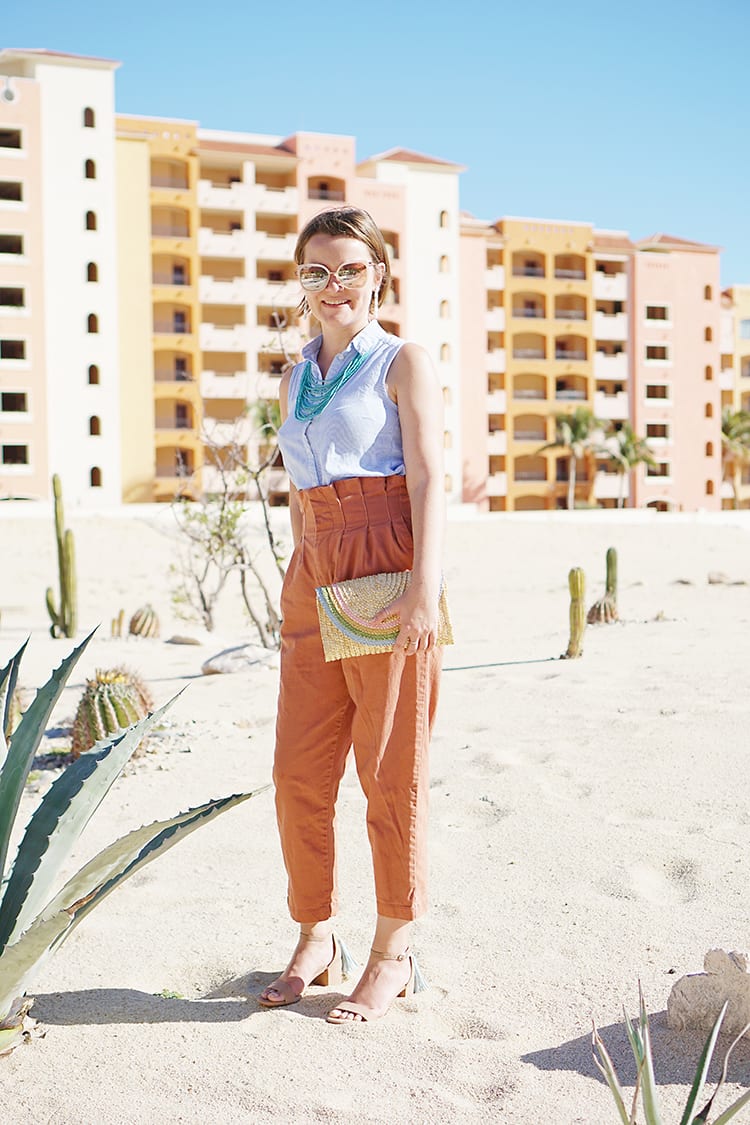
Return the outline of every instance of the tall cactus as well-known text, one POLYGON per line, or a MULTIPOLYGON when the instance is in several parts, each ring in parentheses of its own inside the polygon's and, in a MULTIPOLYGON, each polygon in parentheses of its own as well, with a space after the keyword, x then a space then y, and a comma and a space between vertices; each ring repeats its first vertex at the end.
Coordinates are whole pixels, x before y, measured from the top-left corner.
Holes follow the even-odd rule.
POLYGON ((570 594, 570 637, 567 650, 563 655, 563 659, 579 658, 582 654, 582 642, 586 624, 585 600, 585 574, 581 568, 571 568, 568 578, 570 594))
POLYGON ((77 590, 75 568, 75 556, 73 532, 65 529, 61 482, 58 475, 54 473, 52 480, 58 560, 60 593, 60 606, 58 611, 55 606, 54 595, 51 587, 46 590, 46 604, 52 623, 50 630, 51 636, 56 638, 63 637, 71 638, 75 636, 77 621, 77 590))
POLYGON ((619 618, 617 607, 617 553, 615 548, 611 547, 606 552, 606 588, 604 596, 596 601, 588 611, 587 620, 589 624, 618 622, 619 618))

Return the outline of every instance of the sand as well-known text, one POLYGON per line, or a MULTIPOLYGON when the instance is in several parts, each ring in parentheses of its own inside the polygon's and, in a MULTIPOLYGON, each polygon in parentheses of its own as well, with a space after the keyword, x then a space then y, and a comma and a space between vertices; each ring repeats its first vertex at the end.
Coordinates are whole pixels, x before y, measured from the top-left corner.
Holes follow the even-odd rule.
MULTIPOLYGON (((700 969, 707 948, 748 948, 747 644, 750 586, 706 581, 713 570, 737 582, 750 582, 750 522, 743 513, 709 517, 626 512, 472 517, 456 514, 449 520, 445 568, 458 643, 447 651, 431 776, 432 911, 416 925, 415 945, 430 989, 369 1027, 333 1028, 321 1018, 341 991, 311 988, 299 1006, 263 1011, 252 998, 282 968, 294 941, 269 791, 204 827, 115 892, 37 973, 34 1011, 47 1033, 0 1062, 5 1113, 33 1123, 250 1122, 442 1123, 499 1121, 520 1125, 598 1125, 617 1120, 612 1102, 591 1061, 591 1020, 595 1019, 631 1093, 635 1074, 622 1024, 622 1006, 635 1015, 640 978, 650 1011, 666 1120, 678 1121, 703 1036, 667 1030, 664 1009, 676 977, 700 969), (605 550, 619 549, 621 623, 587 629, 583 658, 566 662, 569 566, 586 570, 588 604, 603 592, 605 550)), ((168 571, 175 545, 169 511, 144 507, 116 515, 67 513, 78 547, 81 631, 103 621, 54 713, 51 744, 61 745, 85 679, 96 667, 125 662, 144 674, 159 704, 187 685, 149 752, 127 767, 86 831, 65 874, 119 834, 212 797, 257 788, 270 778, 277 673, 272 665, 207 678, 199 666, 214 651, 252 639, 235 593, 225 592, 214 636, 173 616, 168 571), (128 614, 145 601, 152 601, 162 618, 162 640, 109 639, 109 622, 122 605, 128 614), (200 648, 165 644, 175 631, 200 638, 200 648)), ((48 636, 43 589, 57 581, 51 518, 45 505, 1 505, 0 661, 31 636, 21 682, 37 687, 72 646, 48 636)), ((362 958, 370 942, 373 902, 362 794, 349 768, 340 795, 342 912, 336 928, 362 958)), ((750 1041, 733 1055, 727 1099, 750 1083, 750 1041)), ((24 796, 24 821, 48 780, 43 775, 24 796)))

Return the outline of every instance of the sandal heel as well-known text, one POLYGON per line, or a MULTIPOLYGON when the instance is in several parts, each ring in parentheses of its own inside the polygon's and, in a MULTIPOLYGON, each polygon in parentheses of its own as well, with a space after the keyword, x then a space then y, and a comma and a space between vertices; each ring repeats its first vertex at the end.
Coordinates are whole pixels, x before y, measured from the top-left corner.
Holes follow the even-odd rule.
POLYGON ((351 956, 344 942, 339 939, 333 934, 334 951, 332 960, 328 966, 311 982, 313 985, 332 986, 340 985, 357 967, 356 963, 351 956))

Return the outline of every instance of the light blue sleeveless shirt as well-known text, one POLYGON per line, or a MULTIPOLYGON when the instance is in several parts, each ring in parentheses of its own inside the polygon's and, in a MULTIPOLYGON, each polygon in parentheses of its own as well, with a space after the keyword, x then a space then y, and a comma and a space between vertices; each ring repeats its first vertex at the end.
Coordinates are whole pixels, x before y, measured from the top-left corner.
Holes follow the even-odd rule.
POLYGON ((307 421, 297 421, 294 412, 305 362, 310 361, 314 380, 323 382, 317 360, 323 337, 317 337, 302 348, 303 361, 293 368, 288 389, 288 415, 277 435, 286 470, 297 489, 306 489, 329 484, 336 480, 358 477, 405 475, 402 438, 397 406, 388 395, 386 378, 391 362, 405 341, 386 332, 375 319, 356 335, 345 351, 334 358, 326 378, 334 377, 358 354, 368 356, 361 367, 334 395, 319 415, 307 421))

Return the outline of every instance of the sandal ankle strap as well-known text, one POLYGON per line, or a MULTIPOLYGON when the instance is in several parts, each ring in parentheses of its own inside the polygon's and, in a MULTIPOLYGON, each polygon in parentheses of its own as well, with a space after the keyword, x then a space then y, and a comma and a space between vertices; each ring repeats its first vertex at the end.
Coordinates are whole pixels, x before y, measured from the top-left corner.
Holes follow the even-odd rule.
POLYGON ((378 951, 373 946, 371 949, 371 955, 378 959, 385 960, 404 961, 409 957, 411 950, 411 946, 399 954, 378 951))

